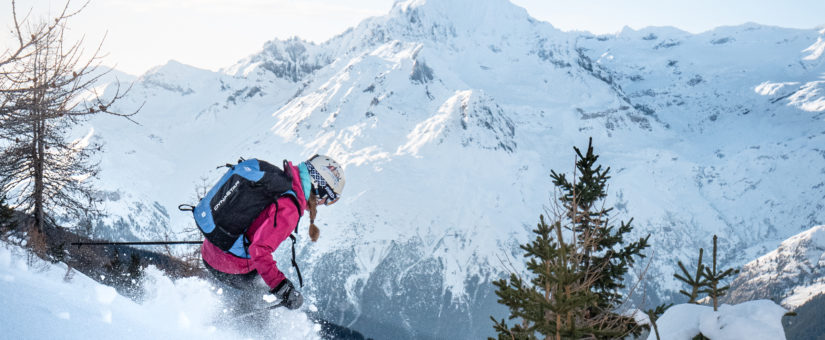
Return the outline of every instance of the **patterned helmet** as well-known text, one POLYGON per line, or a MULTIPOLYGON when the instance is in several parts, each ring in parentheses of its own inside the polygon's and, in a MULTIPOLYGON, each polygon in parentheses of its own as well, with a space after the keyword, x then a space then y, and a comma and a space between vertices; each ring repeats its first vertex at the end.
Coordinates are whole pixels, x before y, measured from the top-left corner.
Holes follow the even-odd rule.
POLYGON ((319 192, 320 198, 327 197, 329 202, 333 202, 338 199, 345 185, 345 179, 343 169, 337 162, 328 156, 316 154, 305 162, 314 186, 319 192))

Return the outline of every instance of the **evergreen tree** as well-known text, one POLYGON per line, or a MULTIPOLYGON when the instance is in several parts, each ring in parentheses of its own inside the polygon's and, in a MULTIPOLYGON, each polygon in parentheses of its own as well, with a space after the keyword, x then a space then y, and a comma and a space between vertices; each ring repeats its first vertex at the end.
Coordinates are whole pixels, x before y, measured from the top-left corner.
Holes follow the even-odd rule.
POLYGON ((715 312, 718 308, 718 298, 724 296, 730 286, 724 286, 720 287, 720 282, 735 274, 739 273, 738 269, 729 268, 723 271, 717 269, 717 243, 718 237, 714 234, 713 239, 712 267, 707 267, 702 264, 703 250, 701 247, 695 276, 692 277, 681 261, 677 262, 684 275, 674 274, 674 277, 682 281, 691 287, 690 293, 684 290, 679 291, 684 295, 688 296, 689 302, 698 304, 699 294, 707 294, 712 300, 715 312))
POLYGON ((648 236, 625 245, 624 236, 632 230, 631 222, 621 222, 618 227, 609 224, 610 209, 603 208, 609 170, 595 164, 599 156, 594 155, 591 138, 586 154, 574 147, 577 157, 575 178, 573 184, 563 175, 551 170, 551 179, 561 195, 556 203, 559 213, 551 229, 541 216, 533 242, 521 246, 528 260, 527 267, 533 278, 527 282, 513 272, 508 279, 494 282, 500 302, 510 308, 510 319, 521 319, 519 324, 509 327, 504 320, 493 322, 500 339, 534 339, 539 334, 557 339, 576 339, 584 337, 604 339, 620 338, 629 334, 638 334, 641 330, 631 318, 616 313, 623 298, 620 290, 624 288, 624 277, 648 244, 648 236), (563 236, 563 230, 570 236, 567 242, 563 236))
POLYGON ((712 268, 705 268, 704 275, 707 282, 706 285, 706 289, 700 292, 707 293, 712 300, 714 311, 718 311, 718 298, 724 296, 730 287, 729 285, 720 287, 720 281, 727 279, 731 275, 738 274, 739 270, 737 269, 729 268, 723 271, 717 269, 717 236, 713 235, 713 257, 712 268))
POLYGON ((674 277, 684 282, 692 288, 690 293, 684 290, 680 290, 680 294, 686 295, 689 299, 688 303, 698 304, 698 295, 707 284, 707 280, 704 278, 702 261, 703 255, 703 248, 700 248, 696 272, 695 276, 692 277, 681 261, 678 261, 678 265, 682 271, 683 275, 678 274, 674 274, 674 277))
POLYGON ((595 305, 596 295, 584 284, 588 277, 594 277, 598 273, 586 273, 577 264, 582 252, 575 245, 564 242, 560 223, 556 222, 552 228, 546 223, 543 214, 536 228, 533 232, 538 236, 531 242, 521 246, 528 260, 527 267, 534 275, 528 284, 518 275, 511 273, 509 281, 502 279, 493 283, 499 288, 496 292, 500 298, 498 302, 508 306, 510 310, 510 319, 521 318, 523 323, 510 328, 505 320, 497 321, 493 318, 494 327, 499 334, 499 339, 536 339, 536 333, 561 339, 578 338, 593 332, 593 327, 583 322, 588 306, 595 305))
POLYGON ((6 198, 5 194, 0 194, 0 232, 14 228, 14 211, 7 205, 6 198))
POLYGON ((551 177, 555 186, 561 190, 560 200, 573 231, 579 242, 586 250, 580 264, 587 271, 598 270, 601 274, 591 288, 598 296, 596 308, 590 308, 590 313, 595 316, 604 314, 613 319, 613 323, 628 325, 628 330, 638 329, 632 319, 613 313, 623 300, 621 290, 625 288, 624 277, 635 263, 637 257, 644 258, 643 250, 649 246, 648 241, 650 234, 631 243, 625 244, 625 236, 632 231, 632 217, 628 222, 620 221, 618 228, 610 224, 609 217, 612 208, 604 208, 604 200, 607 195, 606 188, 610 169, 597 164, 599 156, 594 153, 591 137, 586 153, 582 153, 580 149, 574 147, 577 156, 575 177, 572 183, 563 175, 551 170, 551 177))

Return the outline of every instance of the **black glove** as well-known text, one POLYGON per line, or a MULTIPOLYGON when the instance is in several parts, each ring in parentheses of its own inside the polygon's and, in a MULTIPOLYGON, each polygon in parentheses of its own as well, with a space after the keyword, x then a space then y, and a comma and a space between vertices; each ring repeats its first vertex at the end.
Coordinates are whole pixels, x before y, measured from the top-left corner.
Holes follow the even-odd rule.
POLYGON ((303 303, 303 298, 300 292, 296 290, 293 284, 290 280, 285 278, 281 283, 270 291, 273 294, 277 296, 281 300, 283 305, 289 309, 293 310, 299 308, 303 303))

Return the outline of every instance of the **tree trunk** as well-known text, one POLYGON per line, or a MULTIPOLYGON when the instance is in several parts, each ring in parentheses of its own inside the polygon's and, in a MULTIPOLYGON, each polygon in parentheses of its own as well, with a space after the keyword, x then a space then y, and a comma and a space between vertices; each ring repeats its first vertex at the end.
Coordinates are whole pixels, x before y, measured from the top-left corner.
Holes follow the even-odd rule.
POLYGON ((693 285, 692 289, 689 303, 697 303, 698 293, 701 286, 698 284, 701 280, 703 268, 702 264, 703 252, 703 248, 700 248, 699 257, 695 279, 697 282, 693 285))
POLYGON ((661 340, 657 325, 655 321, 651 320, 656 337, 657 340, 661 340))
POLYGON ((35 206, 34 213, 38 231, 43 232, 44 228, 44 190, 45 185, 44 180, 44 171, 45 149, 44 145, 45 137, 45 119, 42 105, 43 91, 41 84, 35 83, 37 93, 33 101, 33 125, 35 130, 33 142, 33 155, 32 159, 35 172, 34 177, 35 183, 34 196, 35 206))
POLYGON ((717 268, 716 264, 717 262, 717 237, 715 234, 713 237, 713 261, 712 274, 715 276, 710 279, 712 286, 711 288, 714 311, 718 311, 718 293, 717 289, 718 285, 717 268))
POLYGON ((43 208, 43 169, 41 160, 40 143, 39 143, 42 131, 40 128, 40 123, 35 113, 35 119, 32 123, 34 137, 32 145, 32 159, 34 174, 34 209, 33 213, 35 220, 36 227, 38 231, 42 231, 43 208))
POLYGON ((556 316, 556 332, 555 339, 557 340, 561 340, 560 330, 561 328, 561 316, 562 315, 558 314, 556 316))

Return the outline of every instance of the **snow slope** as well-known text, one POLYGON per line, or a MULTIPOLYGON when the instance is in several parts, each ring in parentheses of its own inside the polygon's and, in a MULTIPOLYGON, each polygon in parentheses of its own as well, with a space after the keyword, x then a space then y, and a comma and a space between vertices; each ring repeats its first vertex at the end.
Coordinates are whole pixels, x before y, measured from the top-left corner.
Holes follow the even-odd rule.
POLYGON ((323 233, 318 243, 298 246, 307 284, 328 319, 375 336, 403 333, 410 337, 476 338, 490 335, 489 315, 500 312, 489 282, 503 273, 502 258, 521 258, 516 244, 524 242, 553 193, 548 170, 567 172, 573 168, 573 146, 583 147, 591 135, 603 163, 612 168, 608 206, 616 207, 614 220, 634 218, 636 237, 650 233, 654 251, 648 276, 666 278, 649 284, 653 297, 667 298, 681 287, 672 277, 677 260, 687 261, 717 233, 724 256, 721 262, 736 266, 749 262, 800 231, 825 223, 825 114, 824 62, 819 50, 825 32, 752 25, 724 27, 696 35, 662 26, 598 36, 583 32, 563 32, 530 17, 525 10, 503 0, 419 0, 397 2, 387 15, 372 18, 317 46, 298 39, 266 42, 262 51, 216 73, 171 62, 142 75, 120 107, 125 111, 144 105, 134 124, 114 117, 99 117, 87 125, 105 145, 100 182, 110 216, 95 229, 107 239, 155 239, 192 226, 191 216, 175 211, 177 204, 195 202, 199 186, 209 186, 221 174, 215 167, 240 157, 300 161, 316 153, 327 153, 343 163, 349 182, 343 199, 333 207, 322 207, 317 220, 323 233))
POLYGON ((214 321, 224 312, 218 292, 205 281, 198 279, 171 280, 152 267, 148 268, 144 279, 147 296, 144 302, 138 303, 120 295, 111 287, 100 284, 78 272, 73 272, 70 279, 66 280, 67 267, 63 264, 50 264, 28 254, 20 248, 0 242, 0 327, 4 339, 68 339, 91 338, 122 339, 225 339, 229 338, 282 339, 320 339, 319 332, 321 327, 310 321, 303 312, 274 311, 270 328, 257 329, 254 333, 234 329, 227 326, 216 327, 214 321))

